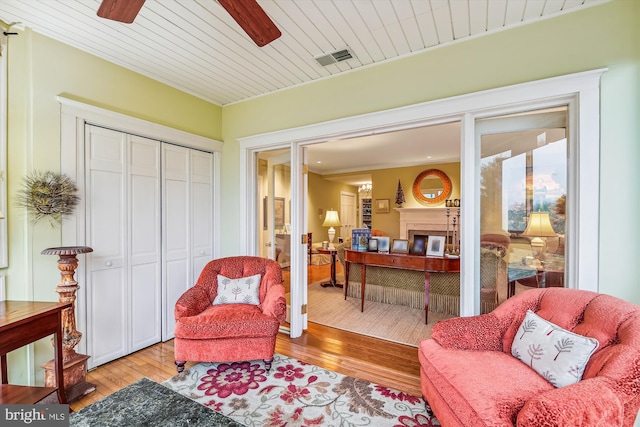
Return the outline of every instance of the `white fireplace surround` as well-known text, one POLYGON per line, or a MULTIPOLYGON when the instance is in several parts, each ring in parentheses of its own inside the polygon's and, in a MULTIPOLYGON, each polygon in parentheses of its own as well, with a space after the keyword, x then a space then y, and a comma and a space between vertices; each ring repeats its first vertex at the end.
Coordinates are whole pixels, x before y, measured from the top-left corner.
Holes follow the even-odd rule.
MULTIPOLYGON (((400 238, 411 240, 414 234, 437 235, 446 235, 447 229, 447 209, 450 213, 449 222, 449 232, 452 236, 453 228, 453 217, 458 215, 458 208, 435 208, 417 207, 415 208, 395 208, 400 214, 400 238)), ((456 224, 456 230, 459 234, 459 224, 456 224)), ((456 222, 459 222, 457 217, 456 222)))

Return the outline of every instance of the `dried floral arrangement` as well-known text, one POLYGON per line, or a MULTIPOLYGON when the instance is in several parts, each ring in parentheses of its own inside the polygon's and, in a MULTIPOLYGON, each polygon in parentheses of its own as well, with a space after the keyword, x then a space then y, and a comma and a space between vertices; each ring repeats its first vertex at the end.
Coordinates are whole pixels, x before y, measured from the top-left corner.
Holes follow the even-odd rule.
POLYGON ((61 221, 63 217, 72 213, 78 203, 77 188, 75 184, 68 176, 61 174, 48 171, 44 172, 35 171, 25 177, 23 187, 16 197, 16 204, 20 207, 26 208, 27 212, 33 217, 33 222, 35 223, 46 217, 48 218, 52 225, 61 221))

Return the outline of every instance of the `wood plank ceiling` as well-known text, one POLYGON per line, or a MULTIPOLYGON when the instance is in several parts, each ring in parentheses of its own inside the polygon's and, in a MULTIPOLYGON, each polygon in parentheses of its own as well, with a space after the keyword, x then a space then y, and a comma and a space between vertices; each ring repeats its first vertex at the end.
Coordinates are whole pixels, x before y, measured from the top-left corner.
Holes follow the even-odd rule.
POLYGON ((259 0, 260 4, 283 33, 282 37, 262 48, 257 47, 216 0, 147 0, 133 24, 124 24, 103 19, 95 16, 101 0, 1 0, 0 5, 0 19, 8 24, 19 22, 37 32, 127 68, 218 105, 225 105, 331 76, 343 72, 409 55, 435 47, 568 13, 610 0, 259 0), (323 67, 313 58, 347 48, 354 58, 323 67))

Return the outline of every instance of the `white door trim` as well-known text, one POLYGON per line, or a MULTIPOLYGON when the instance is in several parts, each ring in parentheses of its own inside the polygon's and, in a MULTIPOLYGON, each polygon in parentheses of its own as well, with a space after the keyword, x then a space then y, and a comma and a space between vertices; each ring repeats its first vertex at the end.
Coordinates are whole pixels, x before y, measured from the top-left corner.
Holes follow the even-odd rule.
MULTIPOLYGON (((570 254, 571 267, 567 277, 577 288, 598 291, 599 169, 599 150, 600 140, 599 89, 601 76, 607 69, 598 69, 589 71, 494 89, 377 112, 247 137, 239 138, 241 160, 240 167, 241 221, 241 229, 252 230, 256 214, 251 199, 254 193, 249 185, 254 169, 250 169, 250 151, 272 146, 287 146, 302 145, 419 127, 457 120, 462 122, 462 162, 475 162, 477 150, 474 146, 475 132, 473 122, 476 118, 503 114, 528 107, 535 108, 556 105, 563 99, 575 114, 570 117, 570 127, 580 139, 580 149, 575 159, 574 172, 585 169, 589 174, 578 174, 573 194, 574 206, 568 206, 574 216, 571 241, 567 245, 575 245, 576 251, 570 254)), ((470 204, 462 206, 461 237, 472 244, 463 244, 461 263, 462 288, 461 297, 461 315, 475 315, 473 281, 476 253, 479 249, 479 234, 474 217, 475 200, 478 184, 473 175, 465 172, 462 167, 461 198, 470 204)), ((252 240, 243 235, 244 249, 251 250, 252 240)))
MULTIPOLYGON (((62 246, 81 245, 86 242, 85 225, 84 187, 85 167, 85 127, 87 123, 186 147, 213 153, 213 201, 214 205, 213 216, 213 236, 220 236, 220 183, 222 142, 126 115, 60 96, 56 100, 61 103, 61 172, 75 181, 81 201, 72 215, 68 216, 61 224, 62 246)), ((79 331, 86 331, 86 292, 79 292, 76 307, 76 319, 79 331)), ((85 282, 86 271, 82 260, 76 271, 76 278, 81 285, 85 282)), ((221 238, 214 239, 213 258, 220 257, 221 238)), ((86 340, 81 340, 77 350, 81 353, 87 353, 86 340)))

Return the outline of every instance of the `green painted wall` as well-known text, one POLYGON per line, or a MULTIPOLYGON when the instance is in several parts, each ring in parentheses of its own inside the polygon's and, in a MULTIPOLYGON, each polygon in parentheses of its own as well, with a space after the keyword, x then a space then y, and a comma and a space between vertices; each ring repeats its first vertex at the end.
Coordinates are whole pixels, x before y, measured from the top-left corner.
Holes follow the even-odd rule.
MULTIPOLYGON (((327 210, 340 210, 340 192, 345 191, 357 194, 357 188, 352 186, 325 179, 320 175, 309 172, 308 177, 308 231, 313 233, 313 242, 317 243, 328 240, 328 227, 322 226, 327 210), (318 212, 322 209, 322 215, 318 212)), ((336 235, 334 241, 335 244, 341 235, 340 228, 336 228, 336 235)))
MULTIPOLYGON (((0 270, 6 277, 8 299, 57 301, 58 297, 54 290, 60 278, 55 256, 40 255, 42 249, 61 245, 61 230, 50 226, 46 220, 34 225, 29 222, 24 211, 16 207, 13 198, 21 187, 24 175, 34 170, 59 172, 62 153, 60 149, 60 106, 55 97, 59 95, 214 139, 222 140, 221 123, 222 108, 43 36, 29 30, 10 37, 7 51, 8 73, 8 149, 7 156, 9 268, 0 270)), ((34 365, 39 366, 52 356, 50 340, 44 340, 36 345, 34 365)), ((26 364, 12 364, 12 378, 26 379, 26 364)), ((24 362, 26 354, 22 351, 12 354, 12 359, 24 362)))
POLYGON ((8 298, 20 299, 32 297, 38 299, 52 299, 51 285, 57 278, 55 259, 39 255, 42 249, 60 244, 60 229, 51 227, 46 221, 33 226, 28 223, 24 212, 15 207, 11 197, 21 188, 24 176, 31 171, 60 170, 60 122, 60 106, 55 97, 59 95, 211 138, 221 139, 221 108, 135 73, 28 30, 10 38, 8 49, 9 112, 8 121, 8 171, 9 215, 8 219, 10 242, 8 281, 8 298))
POLYGON ((373 203, 372 228, 384 231, 391 238, 400 238, 400 229, 399 225, 400 215, 396 209, 395 199, 399 179, 407 201, 402 206, 406 208, 414 207, 441 208, 445 207, 445 203, 423 205, 413 196, 412 189, 415 178, 423 171, 427 169, 439 169, 449 176, 452 183, 450 199, 460 198, 460 163, 447 163, 399 168, 394 168, 369 171, 372 176, 372 183, 373 187, 372 194, 373 203), (389 199, 390 213, 376 213, 376 199, 389 199))
MULTIPOLYGON (((622 266, 634 265, 640 252, 640 227, 636 221, 630 220, 640 207, 640 174, 637 167, 640 157, 640 52, 640 2, 633 0, 615 0, 610 2, 551 19, 463 42, 367 68, 225 107, 223 111, 223 133, 225 144, 223 152, 224 176, 223 198, 229 203, 238 205, 238 176, 239 152, 237 138, 468 93, 604 67, 610 68, 602 77, 601 102, 601 169, 600 278, 601 290, 640 304, 640 289, 635 271, 622 266), (624 222, 624 231, 620 230, 620 222, 624 222)), ((228 234, 222 238, 231 242, 240 225, 233 208, 221 218, 228 234)), ((238 244, 224 248, 228 254, 238 253, 238 244)))

